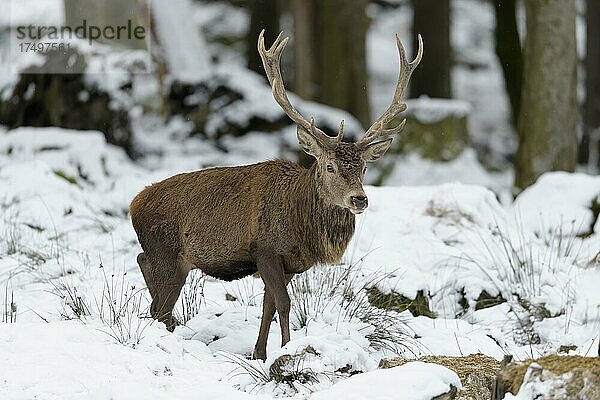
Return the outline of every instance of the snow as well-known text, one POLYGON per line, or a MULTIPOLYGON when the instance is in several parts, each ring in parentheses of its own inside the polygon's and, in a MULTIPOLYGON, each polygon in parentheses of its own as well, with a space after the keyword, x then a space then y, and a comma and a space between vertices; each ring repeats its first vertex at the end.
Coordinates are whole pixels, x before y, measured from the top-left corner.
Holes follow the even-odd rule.
POLYGON ((94 399, 134 400, 151 398, 156 399, 197 399, 197 396, 218 399, 259 399, 267 396, 249 396, 218 380, 220 367, 212 362, 212 358, 195 348, 187 350, 183 344, 174 342, 157 328, 143 345, 136 349, 111 343, 107 335, 95 328, 76 321, 64 321, 50 324, 40 323, 23 323, 1 326, 2 340, 0 344, 0 362, 3 368, 2 384, 0 388, 0 397, 13 400, 41 397, 49 400, 85 398, 94 399), (156 346, 166 348, 170 343, 180 354, 169 353, 156 346))
MULTIPOLYGON (((250 360, 260 323, 263 283, 252 276, 230 283, 202 277, 201 293, 193 290, 191 273, 186 289, 197 296, 195 315, 172 333, 148 317, 149 296, 135 259, 140 250, 127 213, 129 202, 144 186, 180 172, 218 165, 240 165, 281 157, 294 157, 297 139, 293 125, 278 132, 252 132, 238 138, 223 136, 218 144, 199 135, 191 138, 191 123, 177 117, 165 122, 158 116, 160 81, 131 68, 144 58, 135 53, 117 54, 97 46, 87 54, 90 73, 106 63, 117 73, 84 78, 111 94, 115 107, 130 110, 135 142, 147 155, 134 163, 119 149, 106 144, 101 133, 52 128, 23 127, 8 131, 0 127, 0 310, 3 320, 16 316, 16 323, 0 323, 0 399, 123 399, 162 398, 267 399, 286 396, 297 399, 386 398, 429 399, 461 385, 457 375, 441 366, 414 362, 388 370, 377 369, 381 358, 482 353, 497 359, 511 353, 518 359, 556 352, 562 344, 576 346, 569 354, 592 355, 599 344, 600 220, 594 221, 590 206, 600 193, 600 178, 580 173, 547 173, 512 202, 512 171, 490 172, 483 167, 474 149, 467 149, 452 162, 436 163, 411 153, 387 160, 396 166, 382 187, 365 186, 370 208, 357 218, 357 231, 340 265, 317 266, 303 275, 311 290, 292 289, 291 341, 281 349, 279 321, 271 323, 267 362, 250 360), (364 289, 370 287, 412 299, 423 293, 435 318, 394 311, 376 314, 364 289), (268 375, 274 362, 287 354, 295 358, 297 367, 318 381, 278 383, 268 375), (127 295, 119 323, 110 323, 109 288, 117 305, 127 295), (505 303, 481 309, 480 295, 501 296, 505 303), (119 87, 131 80, 133 89, 127 95, 119 87), (76 315, 77 305, 85 304, 84 315, 76 315)), ((249 15, 232 5, 179 0, 177 6, 160 4, 162 19, 156 29, 174 53, 167 55, 177 78, 196 82, 203 76, 207 85, 226 85, 241 94, 244 99, 211 113, 205 135, 210 137, 227 123, 243 124, 255 116, 271 121, 284 117, 263 77, 244 68, 240 42, 228 47, 202 41, 202 37, 244 36, 249 15), (190 46, 195 50, 181 53, 174 50, 190 46), (209 58, 220 61, 206 69, 209 58)), ((489 164, 500 165, 515 146, 500 70, 493 48, 493 9, 490 3, 458 0, 453 3, 453 44, 460 57, 452 74, 457 100, 441 105, 434 99, 410 100, 410 107, 422 105, 427 119, 449 114, 468 117, 475 146, 489 164)), ((398 32, 411 55, 410 7, 389 9, 370 4, 368 12, 374 21, 367 37, 368 64, 372 75, 369 89, 374 117, 386 108, 392 96, 398 68, 393 33, 398 32)), ((320 126, 336 131, 343 118, 348 137, 356 137, 364 130, 350 114, 290 95, 291 102, 320 126)), ((54 3, 28 0, 51 17, 61 18, 54 3)), ((14 83, 14 75, 0 73, 0 88, 14 83)), ((16 10, 23 22, 36 20, 38 13, 25 12, 16 10)), ((368 171, 366 183, 375 181, 375 166, 368 171)), ((40 60, 21 59, 18 65, 29 65, 40 60)), ((176 313, 185 315, 182 296, 176 313)))
POLYGON ((442 367, 412 363, 386 372, 376 369, 380 359, 395 353, 370 341, 379 328, 368 308, 359 310, 371 319, 352 316, 344 304, 344 291, 330 292, 331 280, 349 271, 344 285, 354 291, 354 307, 367 299, 362 285, 375 285, 383 292, 394 292, 413 299, 419 291, 429 296, 429 306, 437 318, 389 312, 384 322, 404 336, 396 350, 401 356, 486 354, 500 360, 507 352, 519 358, 555 351, 562 345, 576 345, 571 354, 586 354, 597 345, 600 320, 599 272, 588 264, 600 249, 597 232, 582 240, 568 231, 540 236, 534 219, 516 218, 543 210, 539 199, 545 199, 550 213, 560 205, 569 218, 590 218, 584 208, 599 190, 596 178, 580 174, 552 173, 544 176, 512 204, 502 204, 486 187, 457 183, 427 186, 365 187, 371 207, 357 219, 357 231, 340 266, 319 266, 304 274, 312 290, 304 295, 290 288, 293 298, 307 303, 308 316, 297 309, 291 313, 292 340, 281 349, 279 323, 272 322, 266 363, 244 359, 252 353, 260 321, 263 284, 252 276, 230 283, 204 278, 196 316, 172 334, 145 317, 149 299, 135 259, 139 247, 126 212, 130 199, 145 185, 207 161, 231 164, 251 161, 257 155, 251 147, 264 138, 262 153, 278 148, 260 134, 236 142, 235 152, 222 153, 192 138, 179 142, 194 156, 182 159, 175 142, 163 135, 162 143, 171 145, 151 170, 131 162, 121 150, 105 144, 100 133, 50 128, 21 128, 0 134, 0 277, 4 291, 16 302, 17 323, 0 325, 0 363, 7 384, 0 387, 0 398, 156 398, 211 396, 215 398, 333 398, 354 395, 359 399, 366 381, 373 397, 401 393, 407 398, 429 398, 459 384, 455 375, 442 367), (129 287, 140 308, 126 308, 128 317, 121 327, 124 345, 115 340, 115 325, 107 324, 106 287, 129 287), (291 386, 270 380, 268 373, 273 361, 286 354, 299 358, 300 365, 319 380, 291 386), (528 310, 519 307, 518 296, 548 310, 551 316, 530 322, 540 341, 533 345, 519 328, 528 310), (508 302, 490 308, 476 309, 477 299, 483 291, 491 296, 502 295, 508 302), (78 319, 73 313, 73 299, 65 296, 64 287, 73 288, 89 310, 78 319), (502 245, 508 243, 515 247, 513 259, 503 254, 502 245), (510 269, 516 259, 525 260, 523 272, 510 269), (251 374, 251 367, 262 372, 261 378, 251 374), (310 346, 316 353, 304 352, 310 346))
MULTIPOLYGON (((222 65, 217 67, 206 84, 214 88, 223 85, 234 90, 242 96, 242 100, 234 102, 226 107, 214 110, 209 117, 206 124, 206 134, 212 135, 228 123, 244 126, 253 118, 259 117, 268 121, 275 121, 285 117, 284 111, 274 102, 271 88, 265 84, 266 78, 256 73, 240 67, 227 65, 222 65)), ((304 101, 292 93, 288 97, 295 108, 308 118, 314 117, 316 125, 321 128, 326 127, 337 133, 341 119, 344 120, 345 133, 349 136, 356 136, 363 131, 359 122, 351 115, 345 111, 308 101, 304 101)))
POLYGON ((428 124, 432 124, 451 117, 456 118, 465 118, 470 114, 472 107, 470 103, 462 100, 442 99, 433 99, 426 96, 422 96, 418 98, 406 101, 407 109, 407 113, 414 116, 420 122, 428 124))
POLYGON ((356 400, 362 399, 383 400, 393 398, 403 398, 417 400, 427 400, 450 391, 450 385, 461 388, 460 380, 455 373, 439 365, 413 362, 397 367, 376 371, 366 374, 356 375, 323 391, 312 396, 311 399, 318 400, 335 400, 339 399, 356 400))
POLYGON ((590 232, 594 221, 591 209, 592 203, 597 200, 600 192, 600 177, 579 173, 556 172, 545 174, 537 180, 535 184, 530 187, 518 197, 513 206, 513 212, 520 217, 525 225, 537 231, 541 231, 558 227, 578 233, 590 232), (524 212, 533 209, 537 212, 524 212))
MULTIPOLYGON (((496 172, 491 172, 485 169, 478 160, 474 150, 467 148, 456 159, 446 162, 435 162, 425 159, 418 154, 410 153, 394 161, 394 168, 391 174, 386 179, 385 184, 391 186, 410 186, 433 185, 445 182, 453 182, 458 180, 462 183, 487 187, 499 195, 503 203, 509 202, 512 196, 509 190, 514 180, 512 171, 496 172)), ((367 182, 371 176, 371 171, 367 170, 367 182)), ((381 162, 387 162, 386 158, 381 162)))
POLYGON ((161 43, 161 47, 165 52, 166 61, 169 67, 169 71, 174 79, 186 82, 196 82, 206 77, 210 71, 209 56, 204 38, 194 22, 189 18, 193 10, 191 0, 175 0, 167 2, 152 0, 153 15, 156 20, 155 30, 158 38, 161 43))
MULTIPOLYGON (((64 321, 51 324, 31 323, 3 325, 0 346, 4 385, 0 385, 0 396, 16 400, 33 398, 43 393, 45 399, 74 399, 83 397, 93 399, 136 399, 149 398, 165 399, 174 397, 184 399, 203 398, 226 399, 267 399, 267 395, 247 394, 234 389, 225 381, 219 383, 219 377, 228 367, 215 361, 206 348, 198 345, 196 341, 179 342, 156 329, 143 345, 135 349, 111 343, 107 336, 97 329, 91 329, 77 321, 64 321)), ((448 391, 451 385, 460 388, 460 382, 456 374, 438 365, 415 362, 399 367, 357 375, 335 384, 329 389, 313 394, 310 399, 364 399, 366 389, 372 394, 368 398, 383 399, 391 395, 414 399, 426 399, 448 391)))
POLYGON ((432 318, 421 316, 413 319, 408 322, 409 327, 419 338, 418 347, 416 346, 411 349, 415 356, 427 355, 431 354, 449 356, 460 356, 472 354, 482 353, 500 360, 505 353, 502 348, 494 341, 495 333, 493 327, 483 324, 471 323, 467 321, 459 319, 432 318))
POLYGON ((64 9, 62 0, 47 0, 42 2, 38 0, 20 0, 17 6, 13 0, 1 0, 0 7, 4 10, 8 10, 8 13, 2 13, 2 19, 0 19, 0 26, 10 26, 14 27, 19 26, 37 25, 44 26, 56 26, 64 23, 64 9))
POLYGON ((222 4, 207 2, 207 3, 199 5, 194 9, 193 14, 197 25, 202 27, 205 34, 212 37, 223 35, 224 36, 236 36, 243 37, 249 29, 249 17, 246 11, 241 7, 237 7, 226 3, 222 4))
POLYGON ((228 65, 245 65, 247 59, 244 55, 246 44, 243 39, 248 31, 250 22, 250 18, 249 14, 245 8, 224 2, 194 2, 194 7, 192 16, 196 24, 200 27, 208 43, 208 49, 212 58, 220 63, 228 65), (221 42, 231 42, 233 38, 239 40, 233 43, 229 46, 223 46, 221 42))

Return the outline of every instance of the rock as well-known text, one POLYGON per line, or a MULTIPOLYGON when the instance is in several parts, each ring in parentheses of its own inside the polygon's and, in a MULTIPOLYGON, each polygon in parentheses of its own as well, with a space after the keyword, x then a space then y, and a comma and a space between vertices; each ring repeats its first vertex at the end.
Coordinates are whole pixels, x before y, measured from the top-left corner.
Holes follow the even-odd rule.
POLYGON ((474 302, 476 311, 496 306, 504 303, 507 301, 502 296, 502 294, 493 295, 489 294, 486 290, 482 290, 479 295, 475 300, 470 302, 468 298, 467 300, 465 289, 463 288, 460 293, 460 298, 458 302, 462 309, 456 316, 461 316, 465 314, 471 307, 474 302))
POLYGON ((85 57, 72 49, 64 52, 49 52, 43 66, 30 66, 20 73, 18 81, 14 87, 5 89, 8 93, 3 93, 0 102, 0 120, 10 129, 22 126, 44 127, 51 126, 80 130, 95 130, 103 133, 107 142, 123 148, 129 155, 133 157, 132 138, 132 131, 127 109, 115 107, 112 95, 85 80, 86 62, 85 57), (74 73, 66 74, 45 74, 40 72, 57 70, 52 64, 66 63, 64 59, 69 59, 74 73))
POLYGON ((303 367, 305 361, 319 355, 312 346, 308 346, 301 351, 293 355, 285 354, 279 357, 273 362, 269 368, 269 375, 271 379, 278 383, 286 382, 289 383, 297 382, 301 383, 318 382, 316 375, 309 369, 303 367))
POLYGON ((592 200, 589 208, 592 213, 592 221, 590 224, 589 232, 584 233, 582 237, 588 237, 595 233, 599 233, 597 227, 599 226, 600 216, 600 193, 596 198, 592 200))
POLYGON ((490 295, 487 291, 483 290, 479 296, 476 301, 475 310, 479 310, 492 307, 506 302, 506 299, 503 298, 501 294, 494 296, 490 295))
POLYGON ((520 394, 525 398, 534 398, 540 400, 577 399, 600 399, 600 358, 594 357, 550 355, 537 359, 531 359, 520 362, 509 362, 501 368, 496 379, 494 395, 491 400, 502 400, 509 391, 514 395, 520 394))
POLYGON ((226 81, 220 82, 217 77, 211 82, 207 81, 195 83, 189 83, 176 81, 171 84, 167 100, 169 118, 179 114, 194 125, 192 134, 200 134, 217 139, 225 135, 239 136, 252 131, 270 132, 277 131, 291 124, 291 120, 282 113, 274 118, 262 113, 258 113, 241 118, 236 119, 224 117, 217 123, 211 123, 211 117, 214 121, 214 115, 224 111, 234 105, 238 107, 240 103, 247 101, 242 92, 235 88, 228 85, 226 81))
POLYGON ((573 351, 577 350, 577 346, 575 345, 561 345, 558 350, 558 353, 567 354, 571 351, 573 351))
POLYGON ((456 396, 458 392, 458 390, 455 386, 451 385, 450 388, 449 392, 434 397, 430 400, 452 400, 456 399, 456 396))
POLYGON ((468 132, 468 115, 472 108, 466 101, 446 99, 432 99, 425 97, 413 100, 407 100, 407 109, 403 116, 407 121, 403 132, 394 143, 389 151, 396 153, 418 152, 422 157, 437 161, 448 161, 457 158, 471 143, 468 132))
POLYGON ((429 308, 429 299, 422 290, 418 291, 416 297, 412 299, 393 291, 389 293, 384 293, 375 287, 369 287, 367 292, 369 303, 375 307, 391 311, 402 312, 408 309, 414 317, 423 315, 432 318, 436 317, 435 313, 429 308))
MULTIPOLYGON (((295 125, 275 101, 270 87, 264 77, 246 69, 233 67, 227 68, 220 67, 213 70, 208 78, 198 82, 175 81, 171 83, 167 99, 167 114, 169 118, 180 116, 193 123, 192 134, 199 134, 217 141, 224 136, 240 136, 252 131, 265 132, 278 132, 285 128, 295 125)), ((295 108, 306 118, 314 117, 316 125, 326 133, 332 135, 336 135, 341 119, 345 120, 345 138, 354 138, 363 133, 360 123, 347 112, 320 104, 300 99, 289 91, 288 97, 295 108)), ((297 152, 297 145, 292 149, 297 152)))

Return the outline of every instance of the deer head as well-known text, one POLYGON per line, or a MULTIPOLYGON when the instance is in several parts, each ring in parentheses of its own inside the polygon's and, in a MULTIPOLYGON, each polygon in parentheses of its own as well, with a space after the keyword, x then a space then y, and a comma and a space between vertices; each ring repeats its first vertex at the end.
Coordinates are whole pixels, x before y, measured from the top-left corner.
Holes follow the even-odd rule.
POLYGON ((402 43, 396 34, 396 42, 400 59, 400 71, 393 100, 385 112, 379 117, 359 140, 353 143, 343 142, 344 120, 340 122, 339 130, 336 136, 329 136, 316 126, 313 118, 307 120, 293 107, 287 96, 280 69, 280 58, 289 38, 283 38, 282 31, 268 51, 264 46, 264 29, 259 35, 258 48, 275 100, 283 110, 297 125, 297 137, 302 150, 316 159, 315 183, 321 198, 331 204, 348 209, 355 214, 360 214, 366 210, 368 203, 362 184, 367 162, 374 161, 382 157, 389 148, 395 135, 403 129, 405 120, 394 127, 387 129, 387 125, 406 109, 404 97, 413 70, 418 66, 423 54, 423 43, 420 34, 418 38, 419 46, 416 57, 412 62, 408 62, 402 43))

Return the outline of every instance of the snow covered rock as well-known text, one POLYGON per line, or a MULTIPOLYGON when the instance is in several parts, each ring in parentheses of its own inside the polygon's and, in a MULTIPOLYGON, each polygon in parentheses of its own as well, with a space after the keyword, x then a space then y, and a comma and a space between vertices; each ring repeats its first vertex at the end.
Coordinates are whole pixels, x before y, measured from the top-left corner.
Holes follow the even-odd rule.
MULTIPOLYGON (((128 107, 115 99, 114 94, 84 77, 89 63, 85 56, 72 48, 64 53, 49 52, 42 66, 31 66, 21 71, 18 80, 14 86, 5 88, 0 99, 0 121, 10 128, 25 126, 45 127, 50 126, 81 130, 93 130, 102 132, 107 142, 123 148, 128 154, 133 155, 132 140, 132 131, 128 107), (67 64, 67 60, 74 66, 71 74, 44 74, 39 72, 53 70, 52 64, 60 65, 67 64)), ((132 82, 124 82, 121 89, 126 88, 132 82)))
MULTIPOLYGON (((214 69, 209 77, 199 82, 193 83, 178 81, 172 83, 168 99, 170 116, 181 115, 194 124, 193 133, 200 133, 212 138, 219 138, 226 135, 239 136, 253 131, 270 132, 277 131, 294 124, 277 105, 265 78, 251 71, 234 66, 220 67, 214 69)), ((346 112, 322 105, 301 100, 292 93, 288 93, 291 103, 307 118, 314 117, 317 125, 326 132, 337 133, 340 120, 345 119, 345 131, 348 136, 356 136, 363 131, 358 121, 346 112)))
POLYGON ((521 362, 511 363, 502 368, 497 379, 497 393, 493 400, 527 400, 531 399, 548 400, 571 399, 600 399, 600 358, 592 357, 551 355, 535 360, 528 360, 521 362))
POLYGON ((598 213, 600 212, 600 176, 595 176, 579 173, 558 172, 544 173, 534 185, 530 186, 519 195, 512 206, 512 213, 523 222, 525 226, 539 233, 545 233, 549 230, 560 228, 565 234, 579 234, 586 235, 594 232, 599 233, 598 213))
POLYGON ((425 97, 407 101, 407 109, 402 118, 407 118, 407 123, 403 133, 396 144, 392 147, 392 151, 406 153, 415 151, 425 158, 443 161, 452 160, 459 156, 466 147, 471 143, 468 132, 468 116, 471 110, 470 104, 462 100, 440 99, 432 99, 425 97))
POLYGON ((330 388, 314 394, 309 399, 314 400, 362 400, 366 399, 375 400, 402 399, 420 400, 445 399, 453 399, 458 389, 462 388, 460 380, 454 372, 440 365, 417 362, 413 362, 402 366, 386 369, 381 369, 366 373, 355 375, 334 385, 330 388))
MULTIPOLYGON (((462 383, 463 387, 457 394, 457 399, 462 400, 489 400, 494 383, 500 367, 500 362, 491 357, 479 353, 465 356, 424 356, 415 361, 420 361, 444 366, 457 373, 462 383)), ((390 368, 407 364, 412 361, 403 358, 384 359, 380 363, 380 368, 390 368)))

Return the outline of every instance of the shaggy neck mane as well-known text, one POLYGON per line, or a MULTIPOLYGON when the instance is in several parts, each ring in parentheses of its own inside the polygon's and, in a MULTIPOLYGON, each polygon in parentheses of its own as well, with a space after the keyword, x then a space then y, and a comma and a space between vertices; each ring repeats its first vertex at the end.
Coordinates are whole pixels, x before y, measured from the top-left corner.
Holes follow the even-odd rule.
POLYGON ((291 197, 296 203, 293 208, 292 226, 296 228, 305 248, 306 255, 313 263, 335 263, 339 262, 354 232, 355 226, 355 217, 349 210, 328 203, 318 195, 316 162, 299 177, 296 195, 291 197))

